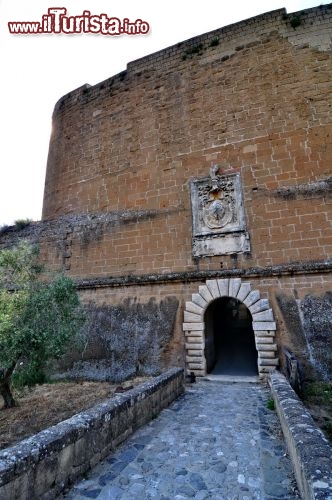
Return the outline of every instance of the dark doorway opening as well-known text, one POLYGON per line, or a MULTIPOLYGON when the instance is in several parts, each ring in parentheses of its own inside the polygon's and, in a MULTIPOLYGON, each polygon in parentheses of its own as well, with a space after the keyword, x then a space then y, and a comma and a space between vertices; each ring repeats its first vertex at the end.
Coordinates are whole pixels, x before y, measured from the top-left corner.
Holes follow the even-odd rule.
POLYGON ((208 373, 227 375, 258 375, 257 353, 252 325, 252 317, 248 308, 241 302, 235 298, 223 297, 212 302, 205 312, 205 354, 208 373))

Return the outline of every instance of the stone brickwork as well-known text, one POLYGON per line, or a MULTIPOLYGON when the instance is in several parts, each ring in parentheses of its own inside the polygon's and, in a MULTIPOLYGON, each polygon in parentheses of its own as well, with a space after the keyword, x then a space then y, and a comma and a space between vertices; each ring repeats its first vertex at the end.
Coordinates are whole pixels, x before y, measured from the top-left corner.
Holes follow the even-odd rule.
MULTIPOLYGON (((270 276, 265 268, 260 276, 257 269, 246 273, 242 270, 209 272, 204 280, 201 273, 194 275, 177 274, 164 276, 141 276, 143 284, 133 279, 125 281, 125 285, 121 286, 121 280, 110 281, 92 280, 90 286, 88 280, 84 284, 80 293, 84 302, 93 302, 97 304, 124 304, 128 296, 135 298, 142 304, 146 304, 154 297, 158 303, 166 297, 178 297, 179 305, 174 326, 172 339, 162 355, 162 360, 165 365, 185 365, 189 347, 183 329, 183 322, 189 323, 187 312, 197 313, 187 309, 188 302, 192 302, 193 294, 198 294, 200 287, 206 286, 206 280, 222 282, 240 277, 242 283, 250 283, 251 289, 260 300, 273 311, 273 315, 276 326, 276 331, 272 330, 275 341, 271 344, 276 344, 278 348, 276 355, 283 368, 284 363, 282 347, 285 346, 294 352, 303 365, 305 372, 309 372, 308 361, 312 354, 303 333, 303 329, 290 330, 286 312, 279 302, 280 293, 297 301, 301 301, 308 297, 319 297, 323 295, 325 290, 332 290, 332 273, 312 270, 305 274, 301 265, 301 272, 296 273, 296 268, 290 269, 270 268, 270 276)), ((196 368, 202 375, 202 366, 196 368)), ((262 344, 262 335, 257 335, 261 339, 257 343, 262 344)), ((206 301, 202 301, 203 307, 207 307, 206 301)), ((273 359, 271 367, 277 365, 273 359)), ((327 328, 326 335, 330 334, 327 328)), ((194 370, 189 370, 187 365, 188 373, 194 370)))
MULTIPOLYGON (((206 281, 241 280, 242 286, 249 286, 271 305, 275 325, 262 331, 275 333, 271 352, 261 347, 258 353, 274 367, 278 358, 283 367, 282 347, 287 346, 308 366, 314 303, 326 311, 329 301, 327 294, 331 291, 332 245, 332 119, 332 69, 331 52, 332 9, 330 4, 292 14, 280 9, 204 34, 128 64, 127 70, 94 86, 85 85, 60 98, 54 110, 44 195, 43 221, 32 225, 17 236, 40 242, 41 257, 51 268, 64 270, 76 280, 84 301, 122 307, 126 300, 134 298, 144 306, 153 298, 159 302, 166 297, 175 297, 179 303, 171 340, 161 353, 165 364, 173 362, 185 364, 186 355, 191 358, 193 349, 187 347, 182 327, 185 305, 206 281), (237 227, 229 217, 222 193, 201 206, 209 211, 207 225, 212 225, 210 247, 201 239, 199 249, 195 252, 193 234, 198 229, 200 239, 205 226, 195 224, 190 188, 206 179, 214 166, 218 167, 220 185, 227 179, 237 178, 241 187, 241 223, 237 227), (232 246, 215 244, 215 235, 232 242, 232 246), (285 309, 284 304, 292 304, 292 318, 285 309), (301 331, 288 326, 305 322, 301 331), (219 229, 214 227, 215 214, 220 220, 219 229), (311 305, 303 315, 303 304, 311 305)), ((324 338, 320 344, 331 341, 332 325, 327 321, 319 329, 324 338)), ((2 234, 1 245, 11 244, 17 238, 14 233, 2 234)))
MULTIPOLYGON (((230 170, 241 175, 247 221, 251 244, 251 254, 237 257, 240 267, 325 259, 331 254, 331 140, 331 55, 325 33, 331 22, 332 8, 324 6, 301 13, 301 24, 294 30, 282 9, 191 40, 128 65, 127 71, 92 87, 83 87, 65 96, 57 103, 54 114, 45 190, 44 219, 52 219, 64 214, 115 212, 121 210, 154 212, 153 218, 142 217, 131 223, 100 231, 85 244, 74 232, 71 236, 71 255, 67 263, 73 276, 101 276, 194 270, 198 264, 192 259, 190 179, 206 177, 212 164, 219 164, 224 171, 230 170), (316 183, 326 180, 325 189, 316 183), (287 198, 284 190, 293 190, 287 198), (211 43, 218 38, 218 45, 211 43)), ((213 269, 234 267, 232 256, 199 259, 200 269, 213 269)))
POLYGON ((202 376, 206 375, 206 365, 204 353, 205 343, 204 328, 205 330, 204 317, 204 313, 208 306, 215 300, 221 297, 232 297, 244 303, 248 308, 252 316, 252 324, 255 337, 255 342, 258 355, 258 371, 260 375, 266 374, 275 368, 278 364, 278 359, 276 356, 277 347, 275 343, 275 336, 276 324, 274 320, 274 316, 268 300, 260 298, 260 292, 257 290, 253 290, 249 282, 242 282, 240 278, 233 278, 229 279, 207 280, 206 284, 198 287, 198 293, 192 294, 192 300, 187 302, 185 307, 183 329, 186 339, 186 352, 187 350, 186 362, 189 372, 193 372, 195 375, 202 376))

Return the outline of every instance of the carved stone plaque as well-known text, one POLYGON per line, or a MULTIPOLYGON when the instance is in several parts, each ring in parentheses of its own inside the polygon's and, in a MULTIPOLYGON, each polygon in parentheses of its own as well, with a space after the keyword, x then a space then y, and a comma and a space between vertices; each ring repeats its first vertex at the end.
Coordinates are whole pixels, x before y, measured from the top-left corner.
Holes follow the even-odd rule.
POLYGON ((210 178, 196 179, 191 182, 191 195, 193 226, 193 256, 206 256, 230 254, 250 251, 249 235, 246 231, 242 192, 240 174, 218 175, 218 166, 211 167, 210 178))

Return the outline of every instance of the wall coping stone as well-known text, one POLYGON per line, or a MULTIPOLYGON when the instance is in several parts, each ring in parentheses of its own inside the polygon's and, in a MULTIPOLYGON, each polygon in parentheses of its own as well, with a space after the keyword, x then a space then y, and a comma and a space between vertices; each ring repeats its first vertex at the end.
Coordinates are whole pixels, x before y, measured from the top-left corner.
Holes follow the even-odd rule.
MULTIPOLYGON (((95 85, 85 84, 61 97, 56 104, 54 110, 54 115, 71 106, 77 104, 81 105, 97 96, 101 90, 114 85, 120 87, 126 85, 126 77, 135 76, 139 77, 146 71, 159 69, 179 59, 184 50, 194 47, 200 44, 209 44, 216 36, 222 43, 231 41, 241 43, 244 33, 253 39, 247 43, 247 47, 256 42, 259 38, 277 29, 278 33, 295 44, 297 38, 299 44, 307 42, 305 35, 305 30, 313 30, 316 24, 323 31, 322 27, 329 15, 330 3, 294 12, 288 14, 286 8, 281 8, 252 17, 193 37, 133 61, 128 62, 126 70, 95 85), (299 29, 294 31, 287 18, 301 16, 302 22, 299 29)), ((320 47, 320 43, 316 42, 315 47, 320 47)))
POLYGON ((269 379, 269 383, 276 406, 277 411, 281 424, 290 456, 292 461, 296 479, 303 499, 308 500, 332 500, 332 448, 320 429, 318 428, 309 412, 304 406, 284 376, 279 372, 275 371, 270 374, 269 379))
POLYGON ((55 499, 63 489, 115 449, 117 445, 142 425, 148 422, 184 392, 184 370, 180 368, 171 368, 166 372, 124 393, 113 396, 109 399, 73 416, 14 445, 0 451, 0 498, 26 500, 34 498, 43 499, 55 499), (39 477, 50 478, 45 484, 40 484, 39 477))
POLYGON ((321 273, 330 273, 332 269, 332 260, 327 260, 318 261, 294 262, 293 263, 262 267, 241 268, 207 271, 187 271, 158 274, 129 275, 79 279, 74 280, 77 288, 81 290, 93 288, 128 286, 158 284, 170 282, 183 283, 188 283, 198 281, 204 281, 207 279, 242 277, 240 278, 260 278, 316 274, 321 273))

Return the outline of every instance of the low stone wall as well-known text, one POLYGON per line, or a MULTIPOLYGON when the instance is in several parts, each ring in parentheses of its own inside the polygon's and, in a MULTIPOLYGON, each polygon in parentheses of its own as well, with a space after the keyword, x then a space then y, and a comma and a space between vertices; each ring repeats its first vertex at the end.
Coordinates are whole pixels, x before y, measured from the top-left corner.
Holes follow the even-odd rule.
POLYGON ((284 376, 280 372, 275 372, 270 374, 269 382, 287 445, 289 454, 293 463, 294 470, 300 492, 304 500, 332 500, 332 448, 322 433, 317 427, 309 412, 304 406, 284 376))
POLYGON ((148 422, 180 395, 184 392, 184 373, 182 369, 174 368, 162 375, 140 385, 124 394, 120 394, 68 419, 0 452, 0 499, 13 500, 50 500, 55 498, 64 488, 106 456, 139 427, 148 422))

